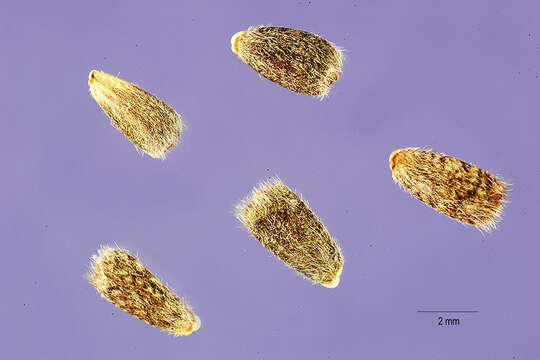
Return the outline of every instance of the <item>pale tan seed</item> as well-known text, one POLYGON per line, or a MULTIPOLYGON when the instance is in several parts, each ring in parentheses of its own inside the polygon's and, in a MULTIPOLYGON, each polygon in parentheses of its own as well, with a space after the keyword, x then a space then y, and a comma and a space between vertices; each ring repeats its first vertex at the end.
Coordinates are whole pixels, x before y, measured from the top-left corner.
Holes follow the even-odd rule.
POLYGON ((236 206, 236 217, 263 246, 288 265, 310 280, 326 287, 333 288, 339 284, 344 262, 340 249, 332 239, 326 228, 317 218, 304 201, 278 179, 271 179, 255 188, 250 195, 236 206))
POLYGON ((149 324, 177 336, 189 334, 199 329, 201 322, 191 309, 176 296, 151 273, 141 262, 124 250, 105 246, 99 250, 99 254, 92 257, 92 266, 88 278, 90 282, 103 297, 121 309, 149 324))
POLYGON ((152 157, 164 159, 166 151, 177 146, 179 137, 182 130, 182 120, 178 113, 162 101, 133 84, 106 73, 94 70, 89 73, 89 85, 91 94, 115 126, 137 147, 152 157))
POLYGON ((503 204, 508 198, 509 185, 501 179, 476 166, 452 157, 417 148, 396 149, 389 157, 390 167, 394 180, 418 199, 440 212, 463 223, 472 225, 482 230, 489 232, 495 228, 502 215, 503 204))
POLYGON ((339 79, 343 59, 342 50, 330 42, 314 34, 300 30, 282 27, 252 27, 247 30, 234 34, 231 39, 231 49, 247 64, 264 77, 290 90, 303 94, 324 97, 329 91, 333 83, 339 79))

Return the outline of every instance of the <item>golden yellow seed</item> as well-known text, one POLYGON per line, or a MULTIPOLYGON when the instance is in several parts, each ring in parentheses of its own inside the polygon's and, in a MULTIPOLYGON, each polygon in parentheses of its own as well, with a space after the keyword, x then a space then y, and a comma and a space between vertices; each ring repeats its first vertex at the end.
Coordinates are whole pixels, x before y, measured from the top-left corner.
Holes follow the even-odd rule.
POLYGON ((255 188, 251 194, 236 206, 236 217, 263 246, 288 265, 310 280, 329 288, 334 288, 339 284, 344 262, 340 249, 333 240, 327 230, 310 209, 304 201, 278 179, 271 179, 255 188))
POLYGON ((332 43, 314 34, 305 31, 288 28, 267 26, 269 27, 252 27, 247 30, 234 34, 231 39, 231 49, 243 61, 264 77, 290 90, 303 94, 323 97, 328 94, 332 84, 339 79, 339 75, 341 71, 343 58, 342 51, 332 43))
POLYGON ((154 158, 164 158, 168 149, 176 147, 182 128, 182 121, 179 114, 162 101, 133 84, 103 72, 92 70, 89 74, 89 81, 90 93, 113 123, 135 146, 154 158))
POLYGON ((118 307, 150 325, 157 327, 176 336, 187 335, 199 329, 201 324, 199 317, 194 314, 192 310, 155 277, 144 265, 126 251, 121 249, 109 247, 101 247, 98 256, 92 256, 92 266, 88 278, 90 282, 103 297, 118 307))
POLYGON ((473 225, 481 230, 490 231, 495 228, 502 215, 503 204, 507 201, 509 186, 506 182, 471 164, 446 155, 416 148, 407 148, 393 151, 389 159, 390 167, 394 180, 418 199, 440 212, 463 223, 473 225))

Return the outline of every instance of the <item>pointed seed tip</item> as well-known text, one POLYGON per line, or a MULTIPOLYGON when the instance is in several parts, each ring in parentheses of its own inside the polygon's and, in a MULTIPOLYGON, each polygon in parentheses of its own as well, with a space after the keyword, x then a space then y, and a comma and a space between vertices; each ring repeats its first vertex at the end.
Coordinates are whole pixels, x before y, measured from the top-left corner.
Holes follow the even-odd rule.
POLYGON ((231 50, 234 52, 232 53, 238 54, 238 38, 243 35, 246 31, 242 31, 235 33, 231 38, 230 43, 231 41, 231 50))
POLYGON ((327 288, 335 288, 339 285, 340 281, 340 279, 341 278, 337 277, 335 279, 330 282, 321 283, 321 285, 327 288))
POLYGON ((89 79, 88 84, 91 85, 91 83, 92 83, 94 79, 94 74, 98 71, 94 69, 90 71, 89 75, 89 79))
POLYGON ((400 152, 404 150, 405 149, 397 149, 392 152, 389 157, 389 162, 390 168, 393 172, 395 165, 396 167, 396 155, 400 152))
POLYGON ((200 318, 196 315, 195 314, 195 318, 196 320, 194 325, 193 326, 193 330, 191 331, 197 331, 201 326, 201 322, 200 318))
POLYGON ((340 277, 342 273, 343 269, 343 266, 341 266, 339 270, 337 272, 333 280, 329 282, 321 283, 322 286, 329 288, 335 288, 339 285, 340 281, 340 277))
POLYGON ((189 330, 178 333, 176 334, 178 335, 187 336, 196 331, 200 328, 201 324, 200 318, 196 315, 194 315, 195 317, 195 322, 193 323, 192 324, 190 329, 189 330))

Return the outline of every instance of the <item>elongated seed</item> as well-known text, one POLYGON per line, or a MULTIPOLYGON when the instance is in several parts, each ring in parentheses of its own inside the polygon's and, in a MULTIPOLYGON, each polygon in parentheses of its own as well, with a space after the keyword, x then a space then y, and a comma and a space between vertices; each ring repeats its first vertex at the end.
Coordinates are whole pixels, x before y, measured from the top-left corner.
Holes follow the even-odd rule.
POLYGON ((177 297, 134 257, 124 250, 110 247, 102 247, 99 251, 99 255, 92 257, 92 267, 88 277, 89 281, 103 297, 124 311, 153 326, 175 335, 188 335, 192 332, 198 330, 200 326, 200 319, 194 314, 192 310, 177 297))
POLYGON ((282 27, 252 27, 247 30, 234 34, 231 39, 231 48, 243 61, 264 77, 290 90, 303 94, 324 97, 329 91, 333 83, 338 80, 341 71, 343 58, 342 51, 332 43, 314 34, 300 30, 282 27))
POLYGON ((278 179, 271 179, 257 186, 250 195, 236 206, 236 217, 261 244, 289 266, 310 280, 326 287, 333 288, 339 284, 343 265, 343 258, 339 248, 333 240, 324 226, 317 218, 303 200, 299 197, 278 179))
POLYGON ((166 151, 177 146, 179 136, 182 129, 182 120, 178 113, 162 101, 133 84, 106 73, 94 70, 89 73, 89 85, 91 94, 115 126, 137 147, 152 157, 157 158, 164 158, 166 151))
POLYGON ((440 212, 463 223, 472 225, 482 230, 489 231, 495 228, 501 217, 503 205, 507 198, 509 189, 509 185, 502 180, 473 165, 458 159, 442 154, 416 148, 397 149, 389 156, 390 166, 394 180, 418 199, 440 212))

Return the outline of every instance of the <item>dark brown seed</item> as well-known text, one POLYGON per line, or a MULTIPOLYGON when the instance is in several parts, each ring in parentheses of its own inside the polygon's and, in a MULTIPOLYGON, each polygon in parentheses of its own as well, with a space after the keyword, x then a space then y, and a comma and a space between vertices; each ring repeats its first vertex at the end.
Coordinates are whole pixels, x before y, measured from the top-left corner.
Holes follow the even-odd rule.
POLYGON ((134 257, 124 250, 110 247, 104 247, 99 250, 99 255, 92 257, 92 267, 88 277, 89 281, 103 297, 118 307, 145 322, 175 335, 188 335, 192 332, 198 330, 200 326, 200 321, 190 308, 179 299, 134 257))
POLYGON ((341 71, 343 57, 341 49, 330 42, 314 34, 300 30, 282 27, 252 27, 247 30, 236 33, 231 39, 231 48, 243 61, 264 77, 290 90, 303 94, 324 97, 329 91, 333 83, 338 80, 341 71))
POLYGON ((475 226, 481 230, 490 231, 495 228, 497 223, 501 218, 503 206, 508 197, 509 185, 502 180, 473 165, 449 156, 415 148, 397 149, 390 156, 390 167, 394 180, 417 198, 442 213, 461 222, 475 226))

